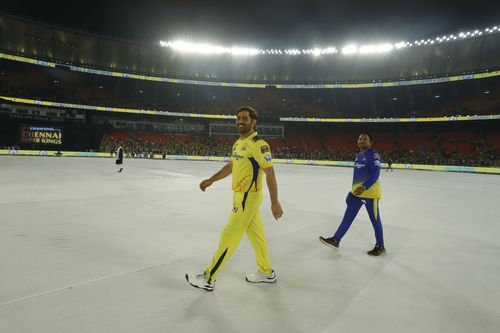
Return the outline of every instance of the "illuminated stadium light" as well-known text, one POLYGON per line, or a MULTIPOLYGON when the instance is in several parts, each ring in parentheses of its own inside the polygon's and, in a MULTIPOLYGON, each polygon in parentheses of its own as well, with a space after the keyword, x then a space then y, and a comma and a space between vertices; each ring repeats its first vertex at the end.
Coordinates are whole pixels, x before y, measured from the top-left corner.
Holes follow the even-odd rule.
POLYGON ((362 46, 358 49, 360 54, 377 53, 381 53, 390 52, 393 48, 394 47, 390 44, 381 44, 377 45, 366 45, 362 46))
POLYGON ((204 43, 199 44, 182 41, 166 42, 161 41, 160 45, 164 47, 168 47, 178 51, 189 53, 194 53, 210 55, 213 54, 221 54, 244 55, 246 56, 251 55, 255 55, 259 54, 259 49, 252 48, 234 47, 225 47, 212 45, 204 43))
POLYGON ((321 54, 321 49, 313 49, 312 52, 313 55, 318 56, 321 54))
MULTIPOLYGON (((403 41, 401 42, 397 42, 399 43, 394 44, 394 47, 397 49, 399 49, 410 46, 413 44, 403 41)), ((417 41, 414 42, 417 43, 417 41)))
POLYGON ((357 53, 358 49, 356 45, 348 45, 342 48, 342 52, 344 55, 348 55, 357 53))
POLYGON ((285 49, 285 54, 292 55, 297 55, 301 54, 301 51, 297 49, 287 49, 286 51, 285 49))
POLYGON ((326 54, 334 54, 338 53, 338 50, 334 47, 329 47, 325 49, 323 49, 325 55, 326 54))
MULTIPOLYGON (((311 55, 316 57, 324 55, 330 55, 340 53, 334 46, 324 48, 318 47, 310 49, 298 49, 294 48, 286 49, 262 49, 243 47, 228 47, 213 45, 206 43, 195 43, 183 41, 169 41, 171 42, 160 41, 160 46, 184 53, 193 53, 205 55, 218 55, 225 54, 237 56, 276 55, 298 56, 299 55, 311 55)), ((389 52, 396 48, 398 50, 406 48, 438 44, 453 41, 459 39, 473 38, 481 36, 500 32, 499 26, 494 26, 483 29, 476 29, 472 31, 460 32, 456 34, 452 34, 439 36, 433 39, 430 38, 417 40, 411 43, 406 41, 401 41, 393 43, 375 44, 369 44, 358 46, 354 44, 350 44, 343 47, 340 52, 344 55, 367 54, 377 54, 389 52)))

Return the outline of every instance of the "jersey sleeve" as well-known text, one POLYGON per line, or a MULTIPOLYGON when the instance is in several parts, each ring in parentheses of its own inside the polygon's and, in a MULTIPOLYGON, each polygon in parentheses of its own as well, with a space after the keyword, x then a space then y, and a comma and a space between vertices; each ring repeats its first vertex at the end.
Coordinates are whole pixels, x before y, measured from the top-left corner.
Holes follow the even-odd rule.
POLYGON ((252 155, 259 165, 260 168, 264 169, 273 166, 271 152, 269 144, 263 140, 258 140, 253 146, 253 151, 252 155))

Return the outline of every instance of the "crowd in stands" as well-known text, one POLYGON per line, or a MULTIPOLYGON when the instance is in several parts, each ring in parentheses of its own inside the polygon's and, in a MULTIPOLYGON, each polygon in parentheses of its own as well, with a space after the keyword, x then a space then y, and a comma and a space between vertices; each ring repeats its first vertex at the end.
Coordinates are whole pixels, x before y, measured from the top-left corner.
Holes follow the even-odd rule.
POLYGON ((384 88, 352 89, 262 89, 204 86, 145 81, 74 72, 64 69, 44 68, 39 66, 9 62, 0 60, 0 71, 2 75, 0 82, 0 94, 8 96, 88 105, 194 113, 231 114, 242 104, 248 104, 258 109, 263 117, 273 118, 284 117, 359 118, 416 117, 496 114, 500 106, 500 95, 498 91, 500 79, 496 78, 450 82, 446 83, 384 88))
MULTIPOLYGON (((101 152, 109 152, 113 154, 120 145, 125 149, 126 156, 148 158, 156 154, 164 156, 171 155, 219 156, 224 157, 231 156, 232 144, 237 138, 235 137, 227 138, 223 141, 219 138, 215 138, 204 135, 190 136, 190 140, 176 140, 176 135, 170 135, 168 140, 149 141, 142 134, 130 134, 126 137, 116 138, 111 134, 104 137, 100 148, 101 152)), ((436 137, 436 149, 431 151, 419 151, 409 150, 397 147, 391 151, 380 151, 383 162, 410 164, 443 165, 468 166, 500 167, 500 151, 491 147, 485 142, 474 142, 472 150, 468 153, 464 153, 456 149, 448 150, 442 148, 439 144, 439 137, 436 137)), ((357 151, 355 146, 346 147, 340 150, 327 147, 323 141, 320 148, 314 149, 303 147, 298 148, 291 145, 286 138, 282 138, 283 143, 277 147, 270 143, 274 158, 287 159, 321 160, 340 161, 353 161, 357 151)), ((374 149, 378 149, 375 144, 374 149)))
MULTIPOLYGON (((268 118, 271 123, 281 117, 383 118, 388 117, 409 117, 497 114, 500 109, 500 78, 495 78, 388 88, 354 89, 260 89, 198 86, 145 81, 73 72, 67 69, 49 68, 0 60, 0 95, 24 98, 80 104, 195 113, 232 114, 242 103, 257 107, 261 119, 268 118)), ((467 137, 465 143, 450 145, 447 137, 440 140, 439 136, 426 139, 426 145, 411 147, 399 143, 397 134, 388 145, 375 144, 375 148, 381 151, 383 159, 398 163, 489 166, 499 166, 499 147, 481 137, 467 137)), ((152 154, 173 155, 229 156, 232 145, 229 141, 203 135, 183 137, 175 134, 158 138, 136 134, 132 134, 125 137, 104 136, 99 150, 113 153, 120 144, 131 157, 144 157, 152 154)), ((353 161, 356 143, 348 142, 335 146, 319 137, 317 144, 299 143, 288 133, 281 143, 275 140, 271 145, 275 158, 317 160, 353 161)))
POLYGON ((123 147, 125 152, 125 157, 151 157, 154 155, 182 155, 205 156, 230 156, 232 146, 227 143, 223 143, 212 140, 207 136, 190 136, 188 143, 177 140, 175 135, 169 135, 168 140, 163 140, 153 141, 136 134, 129 134, 126 138, 118 139, 112 136, 107 135, 103 138, 100 149, 101 152, 108 152, 113 155, 119 146, 123 147))

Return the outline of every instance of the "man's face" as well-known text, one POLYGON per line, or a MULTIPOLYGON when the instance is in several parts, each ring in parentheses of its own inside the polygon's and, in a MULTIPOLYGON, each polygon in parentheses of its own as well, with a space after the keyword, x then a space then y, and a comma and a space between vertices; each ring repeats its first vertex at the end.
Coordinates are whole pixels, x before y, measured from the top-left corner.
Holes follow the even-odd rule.
POLYGON ((254 126, 255 126, 256 120, 252 120, 248 111, 242 111, 237 114, 237 118, 236 123, 238 132, 241 134, 247 133, 253 130, 254 126))
POLYGON ((366 150, 367 149, 371 148, 371 141, 368 135, 366 134, 361 134, 358 138, 357 144, 358 148, 366 150))

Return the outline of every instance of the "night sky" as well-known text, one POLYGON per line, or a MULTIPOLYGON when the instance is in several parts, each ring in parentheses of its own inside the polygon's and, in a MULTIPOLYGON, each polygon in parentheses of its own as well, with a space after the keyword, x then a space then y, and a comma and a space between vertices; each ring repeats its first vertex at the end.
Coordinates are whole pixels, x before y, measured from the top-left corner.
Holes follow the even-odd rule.
POLYGON ((98 2, 85 1, 60 3, 45 1, 3 1, 0 5, 1 12, 81 31, 122 39, 154 44, 161 40, 184 39, 197 42, 206 41, 216 44, 266 48, 310 48, 333 45, 338 46, 351 42, 364 43, 409 40, 436 37, 443 34, 457 33, 463 30, 474 30, 500 24, 500 1, 404 1, 361 1, 357 0, 339 1, 296 1, 256 0, 210 1, 190 0, 154 1, 105 0, 98 2))

